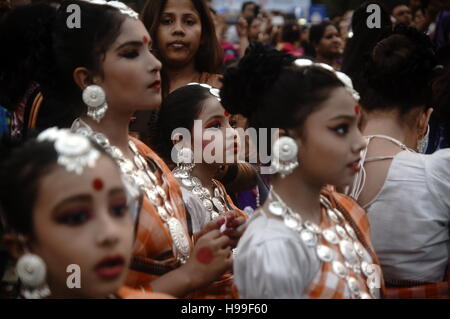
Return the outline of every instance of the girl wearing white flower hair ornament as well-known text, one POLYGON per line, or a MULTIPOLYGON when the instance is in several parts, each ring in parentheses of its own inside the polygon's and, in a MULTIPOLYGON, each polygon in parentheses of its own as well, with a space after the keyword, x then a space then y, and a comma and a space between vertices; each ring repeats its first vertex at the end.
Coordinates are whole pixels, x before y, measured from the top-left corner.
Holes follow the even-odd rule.
MULTIPOLYGON (((28 87, 22 83, 26 80, 38 81, 42 91, 43 101, 40 110, 35 110, 37 128, 56 125, 64 127, 71 127, 73 131, 90 137, 104 149, 119 165, 123 176, 141 190, 144 196, 131 263, 126 282, 130 287, 170 294, 180 298, 211 283, 231 266, 231 255, 230 239, 219 232, 217 223, 210 223, 197 234, 198 241, 194 244, 188 234, 186 218, 178 183, 162 160, 142 142, 129 136, 128 128, 132 115, 138 110, 153 110, 159 107, 161 102, 161 81, 160 74, 161 64, 152 53, 152 40, 136 12, 119 2, 65 0, 57 12, 46 5, 40 5, 41 11, 29 19, 33 28, 29 30, 38 40, 33 47, 23 48, 23 55, 29 55, 26 63, 21 65, 12 63, 2 79, 14 79, 15 88, 28 87), (81 28, 69 27, 67 23, 71 14, 70 5, 78 6, 81 12, 80 19, 81 28), (197 256, 202 249, 206 249, 212 257, 206 265, 197 256)), ((7 17, 11 19, 20 19, 22 13, 34 7, 21 8, 7 17)))
POLYGON ((19 281, 19 298, 35 299, 42 298, 62 298, 66 299, 83 298, 170 298, 167 294, 143 293, 124 286, 128 266, 131 259, 135 228, 135 220, 140 208, 140 200, 139 191, 122 179, 119 167, 109 155, 85 137, 74 134, 65 129, 50 128, 12 153, 1 166, 1 184, 0 204, 3 210, 7 233, 4 237, 11 255, 16 261, 16 271, 19 281), (37 158, 33 154, 40 154, 37 158))
POLYGON ((331 186, 344 187, 351 183, 355 174, 360 168, 360 153, 366 145, 358 126, 361 116, 356 94, 345 75, 335 73, 331 67, 294 58, 279 52, 254 45, 236 67, 232 67, 225 72, 221 94, 222 103, 229 113, 240 113, 248 118, 251 126, 257 129, 277 128, 280 135, 272 138, 273 142, 264 140, 272 149, 271 166, 271 191, 268 199, 260 209, 250 218, 247 229, 238 245, 234 265, 235 282, 241 297, 246 298, 380 298, 383 282, 376 255, 371 244, 369 227, 365 213, 353 200, 333 190, 331 186))

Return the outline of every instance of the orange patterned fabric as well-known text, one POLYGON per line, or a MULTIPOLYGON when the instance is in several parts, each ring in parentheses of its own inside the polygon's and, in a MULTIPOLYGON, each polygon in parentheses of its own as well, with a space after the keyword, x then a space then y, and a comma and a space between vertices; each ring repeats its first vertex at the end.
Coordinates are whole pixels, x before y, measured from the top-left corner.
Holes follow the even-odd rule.
MULTIPOLYGON (((379 265, 379 261, 374 251, 370 238, 370 231, 368 219, 365 212, 355 201, 344 195, 336 192, 330 188, 324 188, 322 194, 329 199, 334 208, 337 208, 344 216, 346 220, 355 231, 360 242, 368 252, 374 264, 379 265)), ((322 263, 321 269, 305 292, 310 299, 339 299, 351 297, 347 288, 346 280, 336 275, 331 268, 331 263, 322 263)), ((322 230, 333 225, 325 214, 325 210, 323 210, 322 222, 320 226, 322 230)), ((362 276, 358 275, 351 271, 350 274, 359 281, 361 287, 367 287, 362 276)), ((335 250, 335 254, 342 257, 338 251, 338 247, 327 246, 335 250)), ((383 293, 384 287, 383 280, 381 276, 381 295, 383 293)), ((322 238, 322 244, 326 244, 322 238)), ((343 262, 343 258, 339 261, 343 262)), ((381 270, 378 271, 381 275, 381 270)))
POLYGON ((169 295, 161 293, 150 292, 142 291, 131 288, 124 286, 119 289, 117 293, 117 295, 122 299, 177 299, 169 295))
MULTIPOLYGON (((180 266, 172 250, 173 244, 171 236, 167 227, 158 214, 155 208, 145 196, 140 214, 131 268, 127 277, 126 284, 133 288, 144 289, 149 290, 151 281, 169 271, 175 269, 180 266)), ((140 154, 151 159, 157 165, 159 173, 159 178, 174 210, 175 217, 180 221, 188 238, 188 230, 184 206, 180 189, 177 181, 163 161, 147 146, 138 140, 131 138, 138 148, 140 154)))

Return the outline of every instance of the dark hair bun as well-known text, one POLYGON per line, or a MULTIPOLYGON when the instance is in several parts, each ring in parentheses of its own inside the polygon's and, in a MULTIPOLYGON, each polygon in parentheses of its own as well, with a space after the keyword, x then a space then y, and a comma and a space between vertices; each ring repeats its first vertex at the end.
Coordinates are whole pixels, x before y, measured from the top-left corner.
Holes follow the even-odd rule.
POLYGON ((437 62, 431 41, 426 35, 412 28, 400 25, 394 29, 393 33, 378 43, 373 50, 372 55, 366 70, 366 78, 368 79, 370 87, 390 102, 404 108, 424 104, 429 97, 431 81, 436 73, 436 68, 437 62))
POLYGON ((269 49, 260 44, 256 43, 251 45, 247 50, 246 54, 240 61, 237 66, 232 66, 227 69, 222 79, 223 85, 220 95, 224 108, 232 114, 241 114, 248 118, 255 112, 255 108, 258 108, 261 100, 264 99, 264 93, 268 91, 276 81, 284 67, 291 66, 295 59, 292 55, 285 54, 273 49, 269 49))

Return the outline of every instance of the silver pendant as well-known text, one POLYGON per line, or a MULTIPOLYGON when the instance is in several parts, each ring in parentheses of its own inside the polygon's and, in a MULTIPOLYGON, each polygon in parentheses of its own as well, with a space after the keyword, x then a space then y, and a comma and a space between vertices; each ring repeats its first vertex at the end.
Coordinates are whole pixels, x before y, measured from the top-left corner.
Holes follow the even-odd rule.
POLYGON ((376 299, 380 299, 380 289, 376 288, 371 288, 369 289, 371 296, 372 294, 372 297, 376 299))
POLYGON ((361 266, 359 264, 355 264, 354 263, 353 268, 354 273, 359 274, 357 275, 361 274, 361 266))
POLYGON ((202 189, 198 186, 197 186, 193 188, 192 192, 195 196, 200 197, 203 195, 202 189))
POLYGON ((164 201, 168 199, 167 198, 166 194, 164 190, 161 186, 157 185, 156 188, 156 190, 161 197, 164 201))
POLYGON ((203 194, 202 196, 206 198, 210 198, 211 197, 210 192, 207 188, 203 187, 202 188, 202 194, 203 194))
POLYGON ((225 212, 225 208, 224 206, 218 198, 214 197, 213 199, 212 197, 212 201, 214 205, 219 212, 220 213, 221 213, 225 212))
POLYGON ((286 209, 282 206, 280 202, 271 202, 268 207, 270 212, 274 215, 277 216, 281 216, 285 213, 286 209))
POLYGON ((339 243, 339 239, 337 235, 334 231, 330 229, 325 229, 327 230, 322 231, 322 235, 326 241, 330 243, 335 245, 339 243))
POLYGON ((198 178, 194 176, 195 177, 191 177, 191 182, 194 188, 195 187, 201 187, 202 185, 200 179, 198 179, 198 178))
POLYGON ((189 188, 193 187, 193 186, 192 182, 190 178, 183 178, 181 181, 183 185, 189 188))
POLYGON ((170 216, 165 209, 166 208, 164 208, 160 206, 158 206, 157 209, 158 213, 163 220, 166 221, 170 218, 170 216))
POLYGON ((331 262, 333 258, 333 251, 328 247, 324 245, 318 245, 316 249, 317 254, 320 260, 321 260, 325 262, 331 262))
POLYGON ((368 277, 366 283, 367 281, 367 287, 368 285, 369 289, 376 288, 380 288, 380 279, 376 272, 373 273, 373 274, 368 277))
POLYGON ((347 223, 345 225, 345 229, 352 239, 357 240, 357 237, 355 232, 351 226, 347 223))
POLYGON ((185 179, 189 177, 189 173, 187 171, 179 169, 175 169, 173 172, 174 177, 178 179, 178 180, 182 180, 185 179))
POLYGON ((289 228, 295 230, 300 226, 300 224, 298 220, 292 216, 288 215, 285 215, 284 218, 284 224, 289 228))
POLYGON ((365 250, 363 246, 357 241, 356 242, 355 240, 354 245, 355 250, 359 257, 364 258, 365 256, 365 250))
POLYGON ((305 228, 306 228, 313 232, 320 235, 321 231, 320 227, 319 227, 315 224, 309 221, 305 221, 304 224, 305 228))
POLYGON ((208 199, 203 199, 203 206, 208 210, 206 211, 211 211, 213 210, 213 206, 212 202, 208 199))
POLYGON ((348 261, 352 264, 353 264, 358 261, 358 258, 354 249, 353 245, 350 241, 344 240, 342 240, 339 244, 340 250, 342 254, 345 258, 348 261))
POLYGON ((310 230, 304 229, 300 231, 300 236, 303 242, 308 246, 312 247, 316 245, 318 241, 318 239, 316 235, 312 232, 310 230))
POLYGON ((334 222, 338 224, 340 223, 340 221, 336 214, 332 211, 334 210, 329 209, 328 208, 327 213, 330 219, 334 222))
POLYGON ((363 272, 363 274, 367 277, 368 277, 374 274, 375 270, 374 266, 365 261, 364 260, 361 264, 361 268, 363 272))
POLYGON ((214 196, 217 197, 221 197, 220 191, 219 190, 217 186, 214 190, 214 196))
POLYGON ((356 278, 350 276, 349 278, 348 276, 347 283, 349 288, 352 294, 358 297, 360 296, 361 292, 361 286, 357 279, 354 279, 356 278))
POLYGON ((187 257, 189 255, 190 249, 189 241, 185 233, 181 224, 177 219, 172 217, 168 220, 167 224, 172 238, 175 246, 177 250, 183 257, 187 257))
POLYGON ((345 240, 349 239, 349 237, 345 230, 342 226, 338 225, 337 226, 336 224, 335 229, 337 233, 341 238, 345 240))
POLYGON ((337 261, 333 261, 332 266, 333 272, 338 276, 342 278, 344 278, 348 275, 348 271, 347 269, 341 262, 337 261))
POLYGON ((211 220, 213 220, 217 219, 220 215, 216 212, 212 212, 211 215, 211 220))

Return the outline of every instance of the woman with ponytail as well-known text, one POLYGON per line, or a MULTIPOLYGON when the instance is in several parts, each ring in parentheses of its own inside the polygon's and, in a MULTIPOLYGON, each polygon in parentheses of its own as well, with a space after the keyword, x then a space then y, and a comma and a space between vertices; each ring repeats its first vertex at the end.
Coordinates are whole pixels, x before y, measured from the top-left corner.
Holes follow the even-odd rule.
POLYGON ((360 151, 366 146, 358 127, 361 115, 356 93, 353 89, 349 78, 325 64, 318 64, 273 50, 266 49, 260 45, 253 45, 237 66, 229 68, 224 76, 221 94, 222 104, 230 114, 242 114, 248 118, 250 126, 256 129, 275 130, 274 134, 259 134, 259 145, 266 145, 271 151, 271 189, 268 199, 251 217, 246 231, 238 244, 234 266, 235 282, 241 298, 379 298, 382 279, 376 256, 371 245, 369 227, 365 212, 351 199, 335 191, 330 185, 344 187, 350 184, 359 166, 360 151))
MULTIPOLYGON (((144 196, 127 284, 134 288, 164 292, 177 297, 182 297, 214 281, 231 266, 231 254, 230 239, 219 231, 220 221, 211 223, 196 234, 194 244, 188 234, 186 217, 178 184, 165 164, 153 151, 140 141, 129 136, 128 128, 132 115, 138 110, 150 110, 158 108, 161 102, 161 64, 152 53, 152 40, 136 12, 120 2, 114 1, 106 2, 101 0, 87 1, 64 1, 57 11, 41 5, 46 14, 29 15, 30 25, 35 26, 20 36, 36 40, 35 45, 16 51, 17 57, 10 66, 0 71, 2 81, 13 78, 20 80, 26 79, 22 87, 27 87, 32 80, 41 86, 43 101, 37 120, 37 128, 50 125, 71 126, 72 131, 91 137, 119 164, 122 174, 140 189, 144 196), (73 17, 73 10, 79 13, 78 27, 69 23, 73 17), (205 254, 212 257, 205 260, 205 254)), ((13 18, 20 20, 22 13, 26 16, 33 7, 23 7, 13 18)), ((7 42, 2 40, 3 44, 15 51, 7 42)), ((8 36, 2 31, 2 39, 8 36)))

